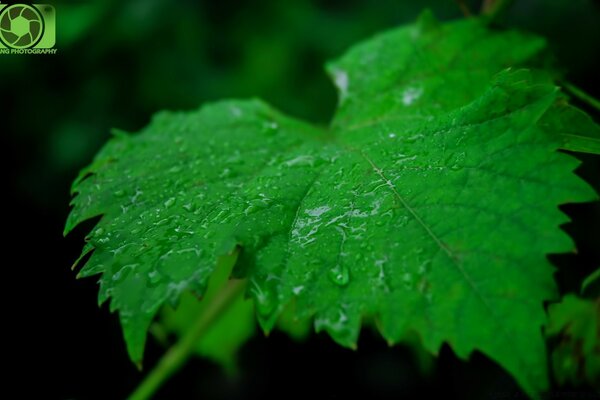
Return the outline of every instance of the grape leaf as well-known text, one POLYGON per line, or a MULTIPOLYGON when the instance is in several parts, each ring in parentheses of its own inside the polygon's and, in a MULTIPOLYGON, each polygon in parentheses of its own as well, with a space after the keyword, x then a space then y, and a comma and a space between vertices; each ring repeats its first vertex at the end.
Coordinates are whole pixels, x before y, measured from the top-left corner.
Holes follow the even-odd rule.
POLYGON ((560 385, 569 382, 574 385, 578 385, 586 381, 600 390, 600 297, 593 300, 582 299, 574 295, 566 295, 560 303, 549 306, 549 320, 547 335, 551 337, 558 337, 560 341, 552 352, 552 361, 554 374, 560 385))
POLYGON ((219 256, 243 248, 232 276, 248 279, 248 296, 254 299, 259 322, 266 332, 273 328, 284 309, 300 321, 313 319, 316 331, 325 330, 339 344, 355 348, 363 318, 374 318, 381 333, 391 344, 416 331, 429 351, 435 354, 446 341, 461 358, 478 349, 504 367, 531 396, 547 388, 546 354, 541 329, 546 319, 542 302, 556 298, 553 270, 545 255, 573 250, 571 239, 557 227, 569 219, 557 209, 559 204, 597 199, 595 192, 572 173, 579 161, 555 150, 567 147, 557 109, 566 103, 546 74, 507 67, 535 66, 544 58, 544 40, 516 32, 492 32, 477 18, 440 25, 427 13, 417 23, 380 35, 350 50, 345 56, 328 67, 340 91, 340 103, 329 129, 324 130, 285 116, 257 100, 227 101, 206 105, 196 112, 161 112, 136 136, 117 132, 75 182, 73 206, 65 231, 90 218, 103 216, 88 237, 82 256, 91 255, 79 276, 100 275, 99 302, 110 299, 111 310, 118 310, 131 359, 141 361, 148 325, 165 301, 174 305, 185 290, 202 294, 219 256))

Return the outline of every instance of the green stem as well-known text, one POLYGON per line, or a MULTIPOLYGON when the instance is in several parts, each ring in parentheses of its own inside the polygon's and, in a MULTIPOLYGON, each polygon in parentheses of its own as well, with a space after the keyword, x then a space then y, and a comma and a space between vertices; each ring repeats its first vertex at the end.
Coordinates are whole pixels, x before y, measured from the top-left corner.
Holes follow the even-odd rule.
POLYGON ((190 356, 200 337, 207 331, 223 312, 236 298, 242 291, 245 285, 245 281, 239 280, 235 280, 228 283, 216 296, 199 317, 189 331, 182 337, 180 341, 165 353, 158 363, 129 397, 128 400, 145 400, 150 399, 157 390, 176 372, 183 366, 190 356))
POLYGON ((600 111, 600 101, 596 99, 578 87, 568 82, 564 81, 562 83, 563 88, 572 95, 581 101, 596 109, 600 111))

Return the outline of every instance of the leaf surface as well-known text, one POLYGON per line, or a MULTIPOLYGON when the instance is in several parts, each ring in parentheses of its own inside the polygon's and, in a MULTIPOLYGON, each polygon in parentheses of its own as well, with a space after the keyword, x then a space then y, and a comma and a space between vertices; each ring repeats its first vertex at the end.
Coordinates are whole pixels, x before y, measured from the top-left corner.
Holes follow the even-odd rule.
POLYGON ((65 231, 90 217, 104 216, 89 236, 84 254, 93 251, 80 276, 100 274, 100 303, 111 297, 111 309, 119 311, 131 358, 141 360, 147 327, 164 302, 175 304, 185 290, 202 294, 218 258, 239 247, 243 249, 232 275, 248 279, 247 295, 254 299, 259 322, 266 332, 273 328, 284 309, 300 321, 312 319, 317 331, 326 330, 341 345, 355 348, 363 317, 374 318, 383 336, 392 344, 414 331, 433 354, 446 341, 461 358, 480 350, 508 370, 528 393, 534 395, 547 387, 546 355, 541 329, 546 319, 542 303, 557 296, 547 254, 571 251, 571 239, 557 227, 569 219, 556 207, 562 203, 594 200, 597 194, 572 173, 579 161, 555 150, 565 147, 556 108, 563 99, 544 73, 506 68, 533 65, 543 56, 544 40, 515 32, 493 32, 477 19, 440 25, 427 13, 415 24, 380 35, 350 50, 342 59, 327 66, 340 90, 340 104, 328 131, 285 116, 257 100, 219 102, 191 112, 158 114, 149 126, 136 135, 116 134, 74 184, 74 206, 65 231))

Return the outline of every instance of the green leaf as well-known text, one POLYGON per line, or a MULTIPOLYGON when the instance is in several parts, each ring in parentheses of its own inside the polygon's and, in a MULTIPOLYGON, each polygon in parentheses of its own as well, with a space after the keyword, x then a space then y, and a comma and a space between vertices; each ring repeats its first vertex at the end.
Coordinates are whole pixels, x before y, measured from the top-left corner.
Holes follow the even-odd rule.
POLYGON ((551 115, 562 98, 545 73, 506 68, 536 64, 543 54, 544 40, 516 32, 495 32, 476 19, 440 25, 427 13, 415 24, 388 32, 355 47, 328 68, 340 90, 340 104, 328 131, 284 116, 257 100, 219 102, 188 113, 160 113, 140 134, 114 136, 74 184, 75 199, 65 232, 86 219, 103 216, 87 239, 94 251, 79 275, 100 275, 100 303, 110 298, 112 311, 118 309, 131 358, 141 361, 147 327, 164 302, 175 305, 182 292, 190 290, 201 295, 219 257, 238 247, 243 249, 232 275, 248 279, 248 294, 254 301, 260 324, 268 333, 284 311, 300 324, 312 318, 316 331, 327 331, 336 342, 354 349, 363 319, 373 318, 383 336, 392 344, 416 331, 426 349, 435 354, 446 341, 461 358, 478 349, 507 369, 531 396, 547 388, 546 352, 541 329, 546 320, 542 302, 558 296, 546 254, 573 250, 571 239, 557 227, 569 219, 557 209, 559 204, 597 199, 595 192, 572 173, 579 161, 556 150, 564 146, 559 117, 551 115))
POLYGON ((574 295, 566 295, 560 303, 551 305, 549 309, 549 320, 547 335, 551 337, 557 337, 561 340, 554 349, 552 355, 552 362, 555 377, 560 384, 570 383, 576 385, 586 382, 600 390, 600 297, 593 300, 582 299, 574 295))

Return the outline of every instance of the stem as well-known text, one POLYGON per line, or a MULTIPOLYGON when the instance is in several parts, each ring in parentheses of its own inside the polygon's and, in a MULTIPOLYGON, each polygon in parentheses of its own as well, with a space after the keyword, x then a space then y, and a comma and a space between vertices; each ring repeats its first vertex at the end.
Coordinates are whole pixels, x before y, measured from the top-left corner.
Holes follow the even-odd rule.
POLYGON ((489 21, 493 21, 507 8, 512 4, 514 0, 485 0, 482 6, 481 13, 487 17, 489 21))
POLYGON ((596 99, 578 87, 564 80, 562 83, 563 88, 572 95, 581 101, 585 103, 599 111, 600 111, 600 101, 596 99))
POLYGON ((471 17, 472 15, 472 14, 468 6, 465 2, 464 0, 455 0, 456 3, 465 17, 471 17))
POLYGON ((245 285, 245 281, 239 280, 233 280, 228 283, 214 298, 187 333, 170 349, 161 358, 158 363, 129 397, 128 400, 145 400, 150 399, 157 390, 161 387, 163 383, 183 366, 190 356, 197 342, 202 336, 222 314, 222 313, 242 291, 245 285))

